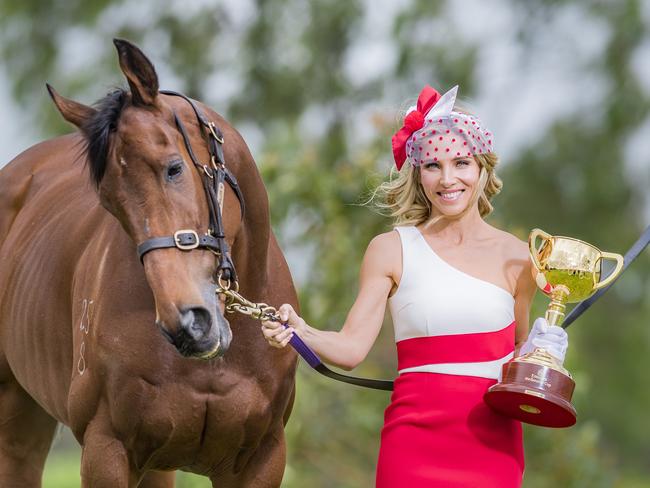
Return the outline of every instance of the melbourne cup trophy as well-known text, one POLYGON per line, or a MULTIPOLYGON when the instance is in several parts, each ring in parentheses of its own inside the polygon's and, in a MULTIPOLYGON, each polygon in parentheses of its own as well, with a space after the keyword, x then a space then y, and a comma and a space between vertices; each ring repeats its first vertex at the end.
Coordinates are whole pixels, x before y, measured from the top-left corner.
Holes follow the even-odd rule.
MULTIPOLYGON (((545 314, 548 324, 560 326, 564 320, 566 303, 575 303, 587 299, 597 291, 609 285, 623 269, 624 259, 621 255, 602 251, 587 243, 573 238, 550 235, 539 229, 534 229, 529 236, 530 255, 537 285, 551 300, 545 314), (615 268, 605 279, 601 280, 601 265, 603 260, 612 260, 616 262, 615 268)), ((501 381, 490 388, 483 398, 491 407, 508 416, 530 424, 548 427, 568 427, 576 423, 576 412, 571 400, 575 385, 571 375, 563 366, 562 362, 544 349, 537 348, 530 353, 517 357, 503 365, 501 381)))

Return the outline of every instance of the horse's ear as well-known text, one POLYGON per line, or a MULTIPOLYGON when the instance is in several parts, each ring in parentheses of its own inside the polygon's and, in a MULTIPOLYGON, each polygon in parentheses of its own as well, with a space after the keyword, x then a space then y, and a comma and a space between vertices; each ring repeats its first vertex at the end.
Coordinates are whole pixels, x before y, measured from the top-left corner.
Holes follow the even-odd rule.
POLYGON ((158 78, 155 69, 153 65, 140 49, 128 41, 121 39, 115 39, 113 40, 118 52, 120 66, 128 81, 131 91, 133 103, 136 105, 153 105, 158 94, 159 86, 158 78))
POLYGON ((48 92, 57 108, 64 118, 67 121, 80 128, 84 125, 85 122, 94 116, 97 112, 97 110, 89 106, 84 105, 78 102, 63 97, 57 93, 51 85, 46 84, 48 92))

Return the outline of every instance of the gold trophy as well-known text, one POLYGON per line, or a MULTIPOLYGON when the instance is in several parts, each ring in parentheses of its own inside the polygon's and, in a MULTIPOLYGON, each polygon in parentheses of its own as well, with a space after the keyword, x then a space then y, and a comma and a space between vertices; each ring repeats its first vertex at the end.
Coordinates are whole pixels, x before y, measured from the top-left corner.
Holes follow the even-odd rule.
MULTIPOLYGON (((544 316, 550 325, 561 325, 564 318, 565 304, 583 301, 600 289, 609 285, 620 273, 624 264, 624 258, 618 254, 603 252, 588 243, 568 237, 552 236, 539 229, 534 229, 529 236, 529 246, 536 283, 552 299, 544 316), (605 279, 600 282, 601 260, 616 260, 616 269, 605 279), (535 245, 540 238, 541 245, 535 245)), ((549 427, 568 427, 576 423, 576 412, 571 402, 575 384, 570 374, 558 359, 543 349, 537 348, 532 352, 503 364, 501 382, 492 386, 485 395, 484 399, 492 408, 503 414, 527 423, 549 427)))

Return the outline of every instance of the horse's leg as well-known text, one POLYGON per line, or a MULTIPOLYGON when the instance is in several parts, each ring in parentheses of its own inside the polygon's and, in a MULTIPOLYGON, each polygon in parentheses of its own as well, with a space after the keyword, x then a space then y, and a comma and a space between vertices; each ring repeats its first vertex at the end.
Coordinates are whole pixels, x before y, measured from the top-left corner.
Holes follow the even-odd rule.
POLYGON ((56 428, 57 422, 47 413, 13 380, 6 382, 0 381, 0 485, 4 488, 23 488, 40 487, 43 469, 56 428))
POLYGON ((112 434, 111 429, 107 427, 108 417, 97 415, 89 425, 84 435, 84 445, 82 451, 81 470, 82 488, 173 488, 175 481, 175 472, 151 471, 144 474, 140 480, 140 473, 131 469, 126 449, 122 443, 112 434))
POLYGON ((280 488, 286 461, 286 449, 283 426, 281 425, 279 429, 274 433, 269 434, 264 438, 259 447, 250 458, 241 473, 236 480, 226 480, 219 478, 212 478, 211 481, 214 488, 280 488))
POLYGON ((132 488, 138 485, 139 476, 130 470, 128 455, 123 443, 117 439, 109 425, 109 414, 100 410, 89 424, 84 434, 81 463, 82 488, 132 488))
POLYGON ((175 471, 148 471, 143 477, 138 486, 138 488, 173 488, 175 484, 175 471))

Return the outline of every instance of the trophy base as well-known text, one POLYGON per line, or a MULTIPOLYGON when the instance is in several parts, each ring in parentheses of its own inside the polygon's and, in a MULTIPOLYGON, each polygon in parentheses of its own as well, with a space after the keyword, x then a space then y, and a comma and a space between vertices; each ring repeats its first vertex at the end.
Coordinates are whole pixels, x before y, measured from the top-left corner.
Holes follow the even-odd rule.
POLYGON ((575 385, 570 376, 547 365, 524 360, 516 359, 503 365, 503 378, 502 382, 492 386, 484 396, 484 401, 492 408, 502 414, 529 424, 547 427, 560 428, 572 426, 576 423, 576 412, 570 401, 575 385))

